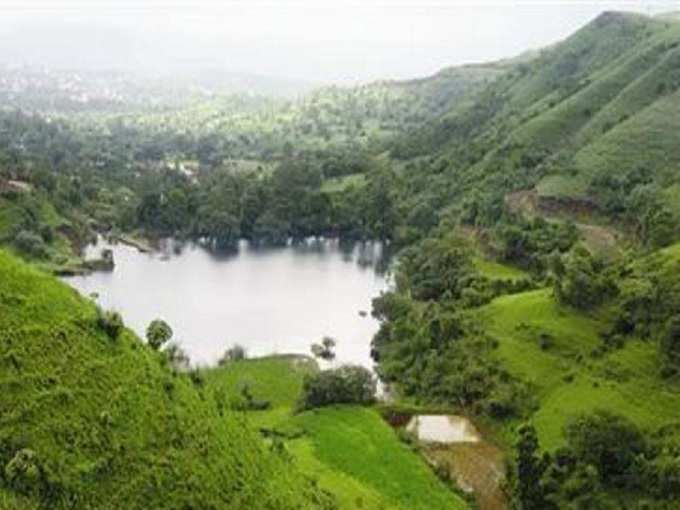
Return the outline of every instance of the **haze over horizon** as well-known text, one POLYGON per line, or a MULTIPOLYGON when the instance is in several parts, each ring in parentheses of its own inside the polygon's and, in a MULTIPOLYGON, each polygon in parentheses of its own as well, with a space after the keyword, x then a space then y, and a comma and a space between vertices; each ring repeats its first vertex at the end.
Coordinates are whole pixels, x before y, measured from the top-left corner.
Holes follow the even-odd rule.
POLYGON ((181 74, 200 69, 213 69, 315 83, 352 83, 383 79, 406 79, 430 75, 447 66, 502 59, 558 42, 606 10, 624 10, 653 15, 680 8, 679 1, 631 2, 622 1, 546 3, 501 1, 488 2, 428 1, 420 3, 399 1, 340 2, 331 0, 198 2, 118 1, 48 0, 0 1, 3 13, 0 23, 0 46, 4 51, 0 64, 45 66, 56 68, 169 72, 181 74))

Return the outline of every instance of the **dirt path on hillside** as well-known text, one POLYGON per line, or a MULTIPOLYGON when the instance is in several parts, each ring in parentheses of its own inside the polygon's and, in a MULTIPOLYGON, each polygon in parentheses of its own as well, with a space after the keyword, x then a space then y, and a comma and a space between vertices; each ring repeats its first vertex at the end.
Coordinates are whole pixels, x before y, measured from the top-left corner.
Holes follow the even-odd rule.
POLYGON ((595 253, 607 257, 612 257, 621 253, 621 244, 625 237, 623 233, 614 227, 594 224, 582 221, 583 217, 593 213, 593 204, 586 201, 570 200, 564 203, 557 200, 545 200, 540 198, 535 189, 519 191, 508 194, 505 199, 505 203, 511 212, 530 218, 541 216, 548 222, 557 223, 572 221, 580 233, 587 247, 595 253))

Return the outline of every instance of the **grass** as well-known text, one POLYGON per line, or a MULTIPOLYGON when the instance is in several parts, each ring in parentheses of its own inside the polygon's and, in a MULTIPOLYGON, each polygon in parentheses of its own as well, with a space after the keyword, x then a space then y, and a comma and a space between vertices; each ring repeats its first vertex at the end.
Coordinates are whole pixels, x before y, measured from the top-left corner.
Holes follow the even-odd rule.
POLYGON ((214 390, 219 389, 228 394, 238 393, 244 385, 247 385, 254 397, 259 400, 265 400, 271 403, 271 409, 266 412, 250 413, 249 418, 256 427, 269 429, 284 427, 289 424, 291 413, 302 390, 302 381, 305 374, 312 373, 319 368, 313 359, 303 356, 293 355, 289 356, 279 355, 278 356, 266 357, 227 364, 224 368, 218 368, 206 371, 206 380, 210 388, 214 390))
MULTIPOLYGON (((540 406, 533 417, 542 446, 551 450, 563 445, 563 427, 571 417, 596 409, 606 409, 629 418, 643 428, 652 431, 663 425, 680 420, 680 387, 659 378, 656 344, 633 339, 628 340, 623 348, 611 351, 600 357, 591 356, 593 349, 602 344, 598 334, 607 325, 607 310, 601 310, 589 315, 557 304, 549 289, 500 297, 479 311, 483 323, 489 324, 486 331, 500 342, 495 354, 513 375, 531 383, 540 406), (548 335, 550 346, 544 349, 540 346, 540 335, 548 335)), ((668 250, 671 255, 680 249, 674 247, 668 250)), ((506 437, 511 436, 511 431, 505 431, 506 437)))
POLYGON ((0 505, 4 508, 72 508, 74 500, 82 508, 149 508, 172 507, 254 509, 309 508, 312 499, 323 497, 282 456, 269 452, 257 434, 245 425, 241 416, 228 412, 221 415, 214 401, 186 376, 174 374, 165 366, 165 355, 152 351, 127 329, 114 341, 97 325, 94 305, 54 278, 0 250, 0 464, 4 468, 20 449, 35 451, 40 476, 23 488, 0 479, 0 505))
POLYGON ((492 280, 520 280, 529 276, 525 271, 518 268, 479 257, 475 257, 473 263, 476 269, 484 276, 492 280))
POLYGON ((497 354, 512 371, 524 375, 541 386, 550 388, 561 380, 561 375, 571 367, 569 361, 588 354, 599 342, 598 333, 599 323, 595 320, 559 306, 551 297, 551 290, 544 289, 529 292, 504 296, 495 300, 481 311, 482 317, 489 321, 488 333, 501 341, 497 354), (539 347, 540 335, 550 335, 551 348, 544 350, 539 347))
POLYGON ((645 168, 656 176, 680 165, 680 149, 675 135, 680 128, 680 91, 676 93, 663 97, 628 120, 620 124, 579 151, 575 157, 575 165, 583 175, 592 176, 606 173, 615 168, 618 173, 641 168, 645 168))
POLYGON ((376 410, 349 406, 323 408, 294 415, 293 408, 299 396, 304 375, 318 369, 311 359, 298 356, 275 356, 231 363, 222 368, 211 370, 206 375, 207 386, 212 391, 222 390, 232 393, 244 384, 248 384, 255 398, 267 400, 272 404, 270 410, 248 412, 247 417, 249 422, 260 428, 273 429, 284 435, 286 448, 293 456, 296 466, 303 472, 316 479, 321 488, 332 493, 342 509, 395 509, 402 510, 467 508, 466 503, 440 481, 420 456, 400 441, 394 431, 380 416, 376 410))
POLYGON ((340 407, 307 412, 296 418, 296 422, 302 426, 308 438, 297 441, 309 441, 313 447, 313 454, 319 461, 344 477, 348 476, 362 484, 361 494, 353 495, 345 494, 349 508, 361 508, 358 501, 375 499, 387 508, 396 508, 413 510, 466 508, 466 504, 456 496, 434 476, 431 469, 412 451, 398 440, 394 432, 383 420, 375 410, 349 407, 340 407))

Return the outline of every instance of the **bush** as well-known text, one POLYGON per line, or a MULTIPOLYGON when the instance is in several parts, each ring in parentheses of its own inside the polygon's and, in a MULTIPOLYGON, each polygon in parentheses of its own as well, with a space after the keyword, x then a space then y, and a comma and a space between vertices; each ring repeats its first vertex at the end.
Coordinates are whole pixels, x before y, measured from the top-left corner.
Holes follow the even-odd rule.
POLYGON ((158 319, 151 322, 147 328, 146 335, 147 340, 150 347, 155 350, 159 350, 161 346, 171 339, 173 332, 170 326, 165 321, 158 319))
POLYGON ((98 308, 97 319, 97 324, 107 335, 111 340, 115 340, 118 338, 124 327, 122 316, 118 312, 112 311, 103 311, 98 308))
POLYGON ((5 467, 4 472, 4 476, 10 486, 15 490, 24 494, 29 494, 40 490, 44 480, 44 474, 38 462, 37 456, 35 452, 29 449, 23 449, 18 451, 5 467))
POLYGON ((240 398, 232 404, 232 409, 242 411, 256 411, 267 410, 271 408, 271 404, 269 400, 258 399, 253 395, 249 384, 245 384, 241 387, 240 394, 240 398))
POLYGON ((375 378, 371 372, 364 367, 347 365, 336 369, 322 371, 304 378, 302 396, 298 406, 302 410, 326 406, 334 404, 349 404, 368 405, 374 402, 377 387, 375 378))
POLYGON ((14 244, 19 251, 26 255, 37 258, 45 258, 47 255, 47 248, 41 236, 30 231, 22 230, 16 236, 14 240, 14 244))

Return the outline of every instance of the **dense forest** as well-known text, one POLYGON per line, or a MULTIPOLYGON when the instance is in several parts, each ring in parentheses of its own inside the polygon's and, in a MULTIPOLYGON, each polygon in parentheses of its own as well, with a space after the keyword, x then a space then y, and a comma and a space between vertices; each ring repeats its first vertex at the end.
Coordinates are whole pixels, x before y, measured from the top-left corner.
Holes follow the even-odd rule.
MULTIPOLYGON (((480 422, 508 460, 504 488, 509 503, 518 509, 680 508, 680 73, 680 23, 671 19, 612 12, 603 14, 559 44, 509 60, 447 69, 427 79, 314 89, 295 98, 221 92, 207 95, 172 89, 154 105, 126 80, 97 76, 84 91, 47 101, 40 99, 56 87, 46 75, 6 97, 0 115, 0 243, 8 253, 0 255, 0 387, 0 503, 12 508, 85 507, 108 501, 122 507, 174 497, 178 508, 334 508, 334 497, 291 468, 277 440, 267 452, 232 420, 221 420, 222 407, 200 376, 172 373, 166 354, 149 351, 127 332, 109 338, 91 303, 78 301, 44 274, 85 271, 79 250, 97 234, 144 241, 176 236, 218 252, 233 250, 242 238, 259 245, 285 245, 313 237, 384 241, 395 255, 393 288, 374 300, 372 313, 381 326, 371 345, 377 374, 400 405, 454 410, 480 422), (80 371, 69 375, 45 339, 65 347, 80 371), (124 385, 145 381, 136 400, 122 395, 124 385), (102 490, 84 499, 83 484, 95 481, 102 490), (140 477, 153 477, 153 492, 135 494, 135 487, 148 486, 140 477), (76 419, 55 404, 83 405, 76 419), (108 79, 115 82, 114 92, 95 93, 108 79), (167 459, 153 455, 153 448, 171 452, 167 459), (124 478, 129 492, 113 490, 124 478), (233 456, 234 441, 247 453, 233 456), (207 458, 220 464, 203 470, 207 458)), ((23 83, 13 73, 2 79, 23 83)))

